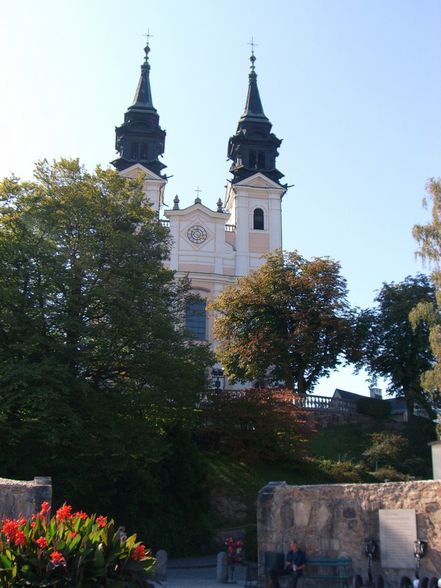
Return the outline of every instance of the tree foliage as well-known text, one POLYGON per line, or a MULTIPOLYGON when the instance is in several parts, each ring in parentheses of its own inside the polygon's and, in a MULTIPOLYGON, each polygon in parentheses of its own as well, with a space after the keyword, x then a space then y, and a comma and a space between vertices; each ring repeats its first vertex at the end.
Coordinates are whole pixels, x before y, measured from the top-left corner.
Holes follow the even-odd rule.
POLYGON ((215 323, 215 334, 220 342, 218 357, 232 380, 282 383, 301 394, 311 391, 319 378, 326 375, 340 363, 344 354, 348 354, 351 343, 351 327, 352 319, 347 300, 346 282, 340 273, 339 263, 328 258, 305 259, 298 252, 286 253, 278 252, 267 257, 266 263, 220 294, 211 306, 218 314, 215 323))
POLYGON ((430 325, 430 344, 436 362, 422 376, 422 384, 430 393, 434 397, 438 397, 441 390, 441 178, 432 178, 427 184, 426 188, 428 197, 423 200, 424 208, 428 207, 428 201, 431 201, 431 221, 424 225, 415 225, 413 229, 413 235, 420 247, 417 253, 421 259, 432 267, 432 279, 436 289, 436 302, 419 304, 412 314, 412 321, 415 326, 421 321, 428 321, 430 325))
POLYGON ((287 462, 291 460, 299 460, 306 455, 308 440, 312 432, 311 422, 306 420, 306 412, 293 404, 292 391, 285 389, 264 388, 227 392, 212 391, 201 407, 206 424, 200 433, 200 442, 205 449, 227 455, 234 455, 247 462, 281 460, 287 462))
POLYGON ((62 160, 51 165, 44 161, 37 165, 33 183, 6 178, 0 185, 0 416, 1 471, 4 476, 32 477, 36 475, 52 475, 57 498, 80 502, 86 509, 111 511, 129 526, 142 519, 141 515, 161 508, 161 481, 157 472, 170 447, 168 431, 173 423, 192 421, 195 402, 204 388, 204 368, 212 359, 205 346, 194 346, 185 337, 180 320, 189 295, 189 284, 175 282, 173 273, 165 267, 169 246, 169 234, 157 221, 153 211, 145 202, 140 182, 126 180, 113 171, 98 168, 90 174, 75 160, 62 160))
POLYGON ((371 376, 381 376, 390 380, 387 390, 390 395, 405 397, 409 413, 412 416, 415 401, 429 410, 431 405, 429 396, 421 383, 421 375, 433 365, 433 357, 429 343, 429 328, 427 322, 421 322, 413 328, 408 315, 416 305, 422 303, 432 304, 435 299, 434 287, 426 275, 418 275, 414 277, 409 276, 401 283, 384 283, 376 298, 377 307, 365 312, 362 319, 366 326, 366 335, 363 362, 371 376))

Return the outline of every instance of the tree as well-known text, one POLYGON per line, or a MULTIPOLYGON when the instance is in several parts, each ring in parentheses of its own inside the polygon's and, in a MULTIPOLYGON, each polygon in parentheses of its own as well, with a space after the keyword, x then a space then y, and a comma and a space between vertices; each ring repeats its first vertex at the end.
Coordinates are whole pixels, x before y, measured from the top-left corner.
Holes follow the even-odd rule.
POLYGON ((434 287, 426 275, 418 275, 414 277, 409 276, 401 283, 385 283, 376 298, 377 308, 367 311, 363 316, 367 329, 363 362, 371 376, 381 376, 389 379, 388 394, 405 397, 409 415, 413 414, 415 401, 425 407, 430 413, 431 405, 429 397, 421 383, 421 375, 433 365, 433 356, 429 343, 429 330, 427 322, 421 322, 413 328, 408 315, 418 303, 433 303, 435 299, 434 287))
POLYGON ((346 282, 340 274, 340 265, 329 258, 304 259, 298 252, 286 253, 279 252, 268 256, 265 264, 227 289, 212 303, 211 308, 218 313, 215 323, 215 335, 220 341, 218 355, 230 378, 241 381, 253 380, 275 384, 282 383, 301 395, 311 391, 319 378, 326 375, 340 363, 345 353, 349 353, 352 317, 348 306, 346 282))
POLYGON ((77 161, 62 160, 51 165, 44 161, 37 165, 33 183, 6 178, 0 185, 0 426, 2 476, 33 477, 36 472, 54 476, 57 498, 70 500, 89 510, 109 510, 130 526, 161 506, 161 489, 155 468, 168 454, 170 442, 166 431, 175 423, 191 421, 196 400, 204 389, 204 368, 211 363, 211 356, 204 346, 194 345, 184 336, 182 317, 189 295, 189 284, 176 282, 173 274, 165 265, 169 249, 169 234, 157 221, 153 210, 145 202, 140 181, 126 180, 113 171, 97 168, 93 175, 84 170, 77 161))
MULTIPOLYGON (((427 262, 433 269, 431 276, 436 289, 436 301, 418 305, 412 314, 411 318, 414 325, 418 324, 421 320, 430 322, 430 345, 436 362, 422 375, 422 384, 429 392, 433 398, 438 398, 441 390, 441 178, 432 178, 426 185, 427 194, 432 203, 432 220, 425 225, 415 225, 413 229, 413 235, 420 247, 417 253, 423 261, 427 262)), ((422 202, 426 209, 428 205, 426 197, 422 202)))
POLYGON ((234 455, 249 463, 257 461, 300 461, 306 454, 308 440, 312 432, 312 423, 307 420, 305 411, 293 404, 291 390, 276 388, 259 388, 225 392, 212 391, 202 406, 206 424, 200 432, 200 443, 206 448, 228 456, 234 455))

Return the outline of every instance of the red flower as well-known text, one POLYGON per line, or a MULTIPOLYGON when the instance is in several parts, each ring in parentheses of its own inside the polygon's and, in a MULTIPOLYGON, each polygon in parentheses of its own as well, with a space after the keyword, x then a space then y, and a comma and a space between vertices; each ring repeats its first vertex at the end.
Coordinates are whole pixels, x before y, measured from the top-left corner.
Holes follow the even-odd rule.
POLYGON ((26 535, 23 531, 19 530, 18 530, 15 535, 14 539, 13 539, 16 546, 24 545, 27 543, 27 539, 26 535))
POLYGON ((56 517, 58 521, 64 521, 69 520, 72 516, 71 512, 73 508, 69 505, 64 504, 63 506, 58 509, 56 513, 56 517))
POLYGON ((50 556, 52 564, 56 566, 65 564, 65 559, 63 555, 59 552, 57 551, 53 551, 50 556))
POLYGON ((104 516, 98 516, 96 519, 96 523, 102 528, 106 526, 107 522, 107 518, 104 516))
POLYGON ((46 538, 42 537, 40 537, 35 541, 39 548, 43 549, 48 547, 48 544, 46 538))
POLYGON ((73 531, 71 531, 68 533, 68 537, 70 538, 74 538, 79 535, 78 534, 78 533, 73 531))
POLYGON ((79 518, 83 520, 87 519, 88 517, 87 513, 86 513, 82 511, 75 512, 73 516, 79 518))
POLYGON ((40 513, 39 514, 40 516, 44 516, 50 511, 51 507, 49 503, 50 502, 44 501, 41 505, 40 513))
POLYGON ((9 541, 13 540, 19 528, 19 523, 17 520, 11 519, 4 519, 1 531, 7 537, 9 541))
POLYGON ((146 549, 144 545, 140 544, 141 545, 137 546, 131 554, 131 558, 137 561, 138 561, 146 557, 146 549))

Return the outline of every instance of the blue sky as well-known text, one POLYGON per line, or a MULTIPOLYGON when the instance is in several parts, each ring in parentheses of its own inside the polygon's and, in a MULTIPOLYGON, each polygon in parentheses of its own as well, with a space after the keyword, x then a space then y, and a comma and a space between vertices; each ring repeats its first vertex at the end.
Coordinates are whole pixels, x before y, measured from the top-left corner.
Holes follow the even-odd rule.
MULTIPOLYGON (((114 126, 119 125, 136 89, 147 29, 152 33, 150 58, 153 100, 167 134, 164 162, 170 175, 166 200, 170 204, 177 193, 183 206, 192 203, 198 185, 203 203, 214 208, 229 176, 226 156, 227 140, 234 131, 245 104, 251 36, 255 38, 259 87, 264 109, 282 143, 277 165, 292 186, 283 201, 284 249, 297 249, 306 257, 327 255, 341 262, 353 306, 369 307, 383 282, 398 281, 423 269, 413 256, 416 246, 411 235, 412 226, 429 218, 421 206, 426 179, 441 175, 441 0, 252 0, 186 0, 131 0, 52 0, 0 2, 0 70, 2 78, 0 97, 0 177, 14 173, 24 179, 31 178, 33 163, 40 158, 79 157, 90 168, 99 163, 106 166, 114 157, 114 126)), ((364 376, 352 377, 349 368, 320 383, 315 393, 331 393, 336 386, 367 394, 364 376)))

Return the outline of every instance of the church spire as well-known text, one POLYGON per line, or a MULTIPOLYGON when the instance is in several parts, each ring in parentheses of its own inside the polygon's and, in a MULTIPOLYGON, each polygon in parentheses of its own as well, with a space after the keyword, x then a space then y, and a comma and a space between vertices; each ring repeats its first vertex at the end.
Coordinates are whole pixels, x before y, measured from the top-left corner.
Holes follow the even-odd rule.
POLYGON ((148 56, 150 52, 149 42, 148 41, 144 50, 145 54, 144 62, 141 66, 141 72, 132 107, 135 106, 141 108, 146 108, 156 112, 153 106, 150 82, 150 65, 148 60, 148 56))
POLYGON ((254 54, 254 43, 250 59, 251 64, 249 76, 248 92, 244 112, 242 118, 249 117, 257 117, 266 119, 263 109, 257 84, 257 75, 255 71, 255 65, 256 58, 254 54))
POLYGON ((255 67, 254 42, 251 41, 252 49, 250 60, 251 64, 248 82, 248 90, 244 112, 239 121, 236 133, 229 139, 228 150, 228 158, 233 161, 229 171, 233 174, 232 183, 237 183, 259 172, 279 184, 283 174, 275 168, 275 162, 281 142, 271 131, 272 125, 264 112, 258 88, 255 67))
POLYGON ((145 56, 141 69, 140 77, 135 94, 133 103, 127 110, 124 116, 124 123, 115 129, 116 137, 115 147, 120 156, 111 163, 120 171, 138 163, 161 177, 161 172, 166 166, 159 159, 164 150, 166 132, 159 126, 159 116, 153 105, 150 81, 150 70, 149 55, 150 51, 149 40, 150 35, 147 35, 148 39, 144 50, 145 56))

